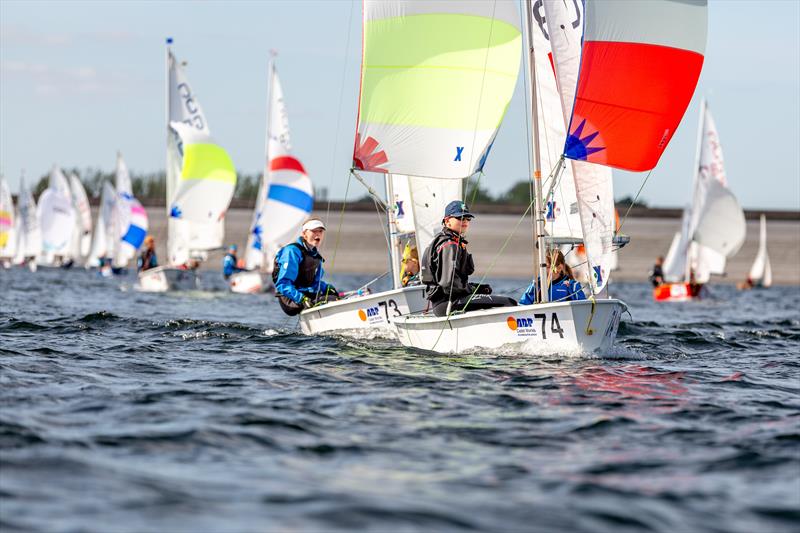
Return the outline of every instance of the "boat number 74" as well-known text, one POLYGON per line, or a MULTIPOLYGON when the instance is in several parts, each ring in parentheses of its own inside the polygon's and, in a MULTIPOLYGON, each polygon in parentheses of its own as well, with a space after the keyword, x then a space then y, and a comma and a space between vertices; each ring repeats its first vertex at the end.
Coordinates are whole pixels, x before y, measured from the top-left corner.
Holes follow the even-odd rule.
MULTIPOLYGON (((564 339, 563 328, 561 328, 559 320, 556 313, 553 311, 551 318, 551 333, 557 333, 560 338, 564 339)), ((546 339, 546 325, 547 317, 545 313, 535 313, 534 316, 535 319, 541 319, 541 331, 542 339, 546 339)))
POLYGON ((392 308, 392 317, 397 317, 401 316, 401 312, 399 310, 395 300, 391 299, 387 301, 382 301, 377 304, 382 307, 384 311, 386 318, 387 322, 390 321, 389 312, 389 308, 392 308))

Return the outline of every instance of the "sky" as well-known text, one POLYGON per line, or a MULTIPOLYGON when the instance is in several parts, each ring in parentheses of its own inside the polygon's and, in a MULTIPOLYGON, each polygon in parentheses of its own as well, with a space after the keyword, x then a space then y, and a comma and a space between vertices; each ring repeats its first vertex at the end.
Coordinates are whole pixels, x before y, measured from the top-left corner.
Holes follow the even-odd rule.
MULTIPOLYGON (((194 92, 202 105, 215 139, 228 150, 240 173, 258 174, 263 166, 264 151, 267 69, 270 50, 277 50, 277 64, 289 116, 294 154, 302 161, 317 187, 328 187, 333 198, 343 198, 352 156, 360 68, 361 10, 360 1, 131 2, 1 1, 0 6, 0 169, 16 192, 23 168, 30 181, 48 172, 51 166, 113 169, 119 149, 133 172, 155 172, 165 168, 165 37, 174 37, 174 53, 188 64, 187 70, 194 92)), ((711 0, 709 4, 709 36, 704 67, 696 93, 678 130, 640 196, 652 206, 683 206, 690 198, 700 98, 707 97, 722 142, 729 185, 746 209, 800 209, 800 1, 711 0)), ((497 195, 527 176, 526 114, 521 79, 486 166, 482 184, 497 195)), ((615 171, 615 197, 635 195, 646 175, 615 171)), ((364 195, 351 186, 350 197, 364 195)))

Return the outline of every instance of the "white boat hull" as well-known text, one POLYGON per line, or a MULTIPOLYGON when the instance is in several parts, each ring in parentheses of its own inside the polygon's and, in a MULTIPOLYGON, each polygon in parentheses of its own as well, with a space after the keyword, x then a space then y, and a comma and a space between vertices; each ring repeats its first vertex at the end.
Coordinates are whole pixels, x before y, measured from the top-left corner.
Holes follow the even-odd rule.
POLYGON ((139 273, 135 289, 142 292, 161 292, 198 289, 197 275, 194 270, 187 270, 171 267, 156 267, 139 273))
POLYGON ((628 307, 620 300, 607 299, 594 301, 562 302, 499 308, 469 312, 452 316, 448 318, 429 315, 411 315, 400 318, 395 323, 399 340, 405 346, 438 353, 460 353, 480 349, 496 349, 501 347, 525 344, 524 352, 545 353, 555 351, 601 352, 609 349, 614 342, 621 316, 628 307))
POLYGON ((394 334, 393 322, 403 315, 422 312, 427 304, 424 294, 425 288, 421 286, 413 286, 341 300, 303 311, 300 315, 300 325, 302 332, 309 335, 335 331, 339 333, 352 332, 356 334, 370 331, 382 334, 394 334))
POLYGON ((232 292, 237 293, 258 293, 263 292, 268 285, 265 283, 261 272, 255 271, 246 271, 233 274, 229 279, 229 287, 232 292))

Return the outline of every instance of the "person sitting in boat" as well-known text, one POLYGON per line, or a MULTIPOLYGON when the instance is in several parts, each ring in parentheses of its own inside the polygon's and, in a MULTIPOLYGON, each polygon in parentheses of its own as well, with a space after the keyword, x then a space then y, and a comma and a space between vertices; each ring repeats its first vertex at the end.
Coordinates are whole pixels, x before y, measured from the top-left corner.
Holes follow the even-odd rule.
MULTIPOLYGON (((585 300, 586 297, 579 282, 575 280, 571 268, 567 265, 563 253, 559 250, 553 250, 546 254, 546 259, 548 275, 550 282, 549 297, 548 301, 552 302, 563 301, 572 301, 585 300)), ((528 287, 519 302, 520 305, 530 305, 536 302, 537 292, 536 284, 534 280, 528 287)))
POLYGON ((246 270, 238 266, 237 251, 237 244, 231 244, 226 254, 223 258, 223 275, 226 280, 230 278, 235 273, 241 272, 246 270))
POLYGON ((293 316, 308 308, 318 304, 330 302, 338 299, 338 291, 331 285, 323 281, 324 271, 322 265, 324 259, 319 252, 319 248, 324 240, 326 228, 321 220, 313 218, 303 224, 300 238, 281 248, 276 255, 273 271, 273 280, 281 309, 289 316, 293 316))
POLYGON ((158 266, 155 248, 155 242, 153 236, 149 235, 144 240, 145 249, 140 256, 138 263, 138 271, 145 271, 154 268, 158 266))
POLYGON ((420 268, 417 246, 407 245, 403 256, 401 274, 401 278, 402 286, 405 287, 411 285, 418 285, 420 282, 419 276, 420 268))
POLYGON ((664 283, 663 270, 663 264, 664 260, 663 256, 659 256, 656 260, 655 264, 652 269, 649 276, 649 280, 655 288, 656 287, 664 283))
POLYGON ((493 296, 491 286, 469 283, 468 278, 475 270, 472 256, 467 250, 467 242, 464 237, 474 216, 468 209, 465 203, 460 201, 452 201, 446 207, 443 219, 443 227, 440 233, 436 235, 424 252, 421 267, 421 279, 426 288, 426 297, 430 303, 433 314, 437 316, 445 316, 455 311, 470 311, 489 308, 516 305, 516 301, 507 297, 493 296))

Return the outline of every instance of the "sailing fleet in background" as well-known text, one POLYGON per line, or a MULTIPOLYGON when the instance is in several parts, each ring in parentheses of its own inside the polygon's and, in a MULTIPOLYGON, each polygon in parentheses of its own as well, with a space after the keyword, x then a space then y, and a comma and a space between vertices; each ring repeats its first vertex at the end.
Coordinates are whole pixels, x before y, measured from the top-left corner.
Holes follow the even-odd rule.
MULTIPOLYGON (((612 344, 625 304, 608 296, 608 282, 617 260, 615 251, 628 240, 618 232, 611 167, 641 172, 654 168, 685 113, 703 65, 707 24, 706 5, 679 1, 566 3, 560 0, 523 1, 522 19, 515 3, 364 1, 362 69, 351 176, 365 184, 360 172, 383 174, 386 197, 367 189, 385 209, 391 288, 384 292, 358 290, 350 297, 302 311, 299 324, 304 333, 380 329, 395 332, 404 345, 431 351, 451 352, 525 342, 528 316, 543 317, 541 342, 547 326, 553 346, 578 346, 597 350, 612 344), (445 318, 425 314, 424 286, 401 283, 403 258, 413 249, 422 252, 439 229, 445 204, 464 197, 465 180, 483 170, 516 85, 521 58, 532 131, 529 146, 534 194, 531 201, 537 257, 532 267, 534 279, 546 279, 545 250, 560 249, 579 274, 589 300, 551 303, 543 290, 534 304, 515 308, 451 309, 445 318), (432 27, 450 37, 440 42, 424 38, 432 27)), ((146 210, 133 195, 128 168, 118 153, 115 183, 103 183, 95 222, 80 179, 54 166, 37 204, 22 177, 15 209, 6 180, 0 178, 0 261, 4 266, 61 267, 82 264, 108 277, 129 267, 149 230, 146 210)), ((166 53, 166 213, 168 218, 167 259, 162 265, 139 273, 135 289, 152 292, 199 288, 196 268, 223 245, 225 216, 236 186, 236 169, 226 150, 212 139, 208 120, 168 39, 166 53)), ((658 301, 694 299, 713 274, 724 274, 726 261, 738 251, 745 240, 745 215, 728 186, 719 138, 708 104, 702 101, 692 195, 663 266, 663 283, 653 289, 658 301)), ((295 239, 313 207, 313 185, 300 161, 292 154, 287 111, 273 57, 268 70, 265 163, 244 253, 245 271, 233 274, 228 284, 232 292, 255 293, 267 291, 278 248, 295 239)), ((766 247, 766 221, 762 215, 759 250, 745 288, 771 285, 771 270, 766 247)))

